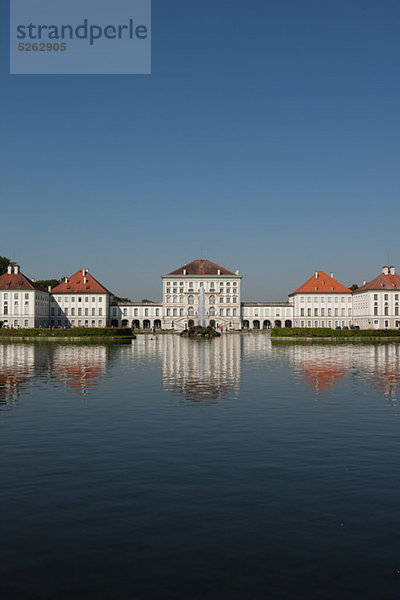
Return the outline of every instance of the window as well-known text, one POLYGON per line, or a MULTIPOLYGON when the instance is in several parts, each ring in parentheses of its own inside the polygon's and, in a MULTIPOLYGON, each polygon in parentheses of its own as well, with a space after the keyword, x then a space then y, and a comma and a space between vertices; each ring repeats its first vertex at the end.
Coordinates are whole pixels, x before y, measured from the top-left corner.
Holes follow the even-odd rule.
POLYGON ((98 311, 98 315, 101 316, 102 316, 102 308, 99 308, 98 311))
POLYGON ((384 300, 387 301, 388 301, 388 294, 384 294, 384 300))
POLYGON ((223 314, 223 310, 221 307, 220 312, 220 316, 223 316, 224 312, 223 314))
POLYGON ((237 303, 237 298, 235 295, 232 299, 233 304, 234 303, 237 303))
POLYGON ((378 314, 378 306, 376 303, 374 306, 374 316, 377 316, 378 314))
POLYGON ((89 313, 88 308, 85 308, 85 316, 88 316, 89 313))
POLYGON ((226 316, 230 316, 230 310, 228 307, 226 310, 226 316))
POLYGON ((177 315, 177 310, 175 307, 173 310, 173 316, 176 317, 177 315))
POLYGON ((301 308, 300 311, 301 316, 304 316, 304 308, 301 308))
POLYGON ((378 294, 374 294, 374 301, 377 301, 378 299, 378 294))
POLYGON ((102 299, 101 295, 98 299, 99 302, 102 302, 103 297, 102 299))
POLYGON ((155 316, 159 316, 159 310, 157 307, 155 310, 155 316))
POLYGON ((149 309, 147 308, 146 307, 144 313, 145 311, 145 316, 148 316, 149 314, 149 309))
POLYGON ((85 298, 85 302, 88 302, 89 301, 89 297, 87 295, 85 298))
POLYGON ((95 297, 94 296, 91 298, 92 302, 95 302, 95 297))
MULTIPOLYGON (((92 316, 95 316, 95 308, 92 308, 91 311, 92 316)), ((116 313, 116 309, 114 309, 114 316, 116 313)))
POLYGON ((82 315, 82 310, 79 306, 78 311, 78 316, 82 315))
POLYGON ((316 307, 314 310, 314 316, 318 316, 318 310, 316 307))
POLYGON ((215 316, 215 309, 214 307, 210 307, 209 311, 209 315, 211 316, 215 316))
POLYGON ((194 297, 193 295, 189 295, 188 298, 188 303, 190 304, 194 304, 194 297))
POLYGON ((323 307, 321 310, 321 316, 325 316, 325 310, 323 307))
POLYGON ((388 316, 389 312, 388 305, 385 305, 384 310, 384 315, 387 316, 388 316))
POLYGON ((171 309, 167 308, 166 313, 167 317, 169 317, 171 312, 171 309))
POLYGON ((182 316, 184 315, 184 311, 181 307, 181 309, 179 309, 179 315, 182 316))
POLYGON ((338 316, 338 308, 335 308, 335 316, 338 316))
POLYGON ((214 295, 210 295, 209 298, 209 303, 211 304, 215 304, 215 297, 214 295))
POLYGON ((311 308, 308 308, 307 311, 307 316, 311 316, 311 308))
POLYGON ((138 316, 138 308, 134 308, 134 316, 138 316))
POLYGON ((222 296, 220 296, 219 302, 222 303, 224 302, 224 300, 222 296))
POLYGON ((28 300, 29 298, 29 294, 27 293, 26 292, 24 296, 25 300, 28 300))
POLYGON ((193 307, 189 307, 188 311, 188 315, 190 316, 194 316, 194 309, 193 307))
MULTIPOLYGON (((73 306, 71 309, 71 316, 74 316, 75 314, 75 309, 73 306)), ((54 309, 50 309, 52 310, 52 314, 54 314, 54 309)))
POLYGON ((232 312, 233 316, 236 317, 237 315, 237 310, 235 307, 232 312))
POLYGON ((82 297, 78 297, 78 302, 82 302, 82 297))

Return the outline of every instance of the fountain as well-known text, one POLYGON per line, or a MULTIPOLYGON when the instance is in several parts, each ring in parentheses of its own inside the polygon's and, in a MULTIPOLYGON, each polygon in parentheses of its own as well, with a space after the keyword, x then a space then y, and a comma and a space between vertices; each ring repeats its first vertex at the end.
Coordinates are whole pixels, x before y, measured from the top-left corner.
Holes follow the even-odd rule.
POLYGON ((217 332, 211 327, 206 327, 205 295, 205 291, 202 285, 199 292, 198 319, 198 326, 193 327, 189 330, 185 329, 180 335, 184 337, 199 337, 208 338, 219 337, 221 334, 217 332))

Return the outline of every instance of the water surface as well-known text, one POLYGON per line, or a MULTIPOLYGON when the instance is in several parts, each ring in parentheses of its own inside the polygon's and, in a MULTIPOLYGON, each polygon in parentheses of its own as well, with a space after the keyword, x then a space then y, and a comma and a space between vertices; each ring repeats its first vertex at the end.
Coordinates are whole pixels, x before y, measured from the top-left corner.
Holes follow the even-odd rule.
POLYGON ((174 335, 140 336, 131 344, 64 345, 56 343, 0 343, 0 482, 2 558, 0 562, 0 591, 2 599, 251 599, 396 599, 400 597, 400 553, 399 416, 400 346, 395 344, 273 344, 266 335, 227 335, 212 341, 186 340, 174 335))

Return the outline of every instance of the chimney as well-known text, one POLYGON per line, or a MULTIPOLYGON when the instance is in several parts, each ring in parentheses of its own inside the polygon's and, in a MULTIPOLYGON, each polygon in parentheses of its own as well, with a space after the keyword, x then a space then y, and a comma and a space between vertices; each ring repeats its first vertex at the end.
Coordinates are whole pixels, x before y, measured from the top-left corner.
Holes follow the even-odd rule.
POLYGON ((82 276, 85 276, 86 270, 84 269, 82 269, 82 276))
POLYGON ((390 274, 393 275, 395 274, 395 268, 394 266, 390 266, 389 271, 390 269, 390 274))
POLYGON ((239 275, 239 271, 238 268, 235 272, 236 275, 239 275))
POLYGON ((363 285, 362 283, 363 286, 366 285, 367 281, 366 283, 366 280, 363 280, 363 285))
POLYGON ((389 267, 385 265, 385 266, 382 267, 382 272, 384 275, 388 275, 389 273, 389 267))
POLYGON ((318 279, 318 271, 316 271, 315 274, 315 278, 318 279))
POLYGON ((68 279, 69 278, 65 277, 65 283, 68 283, 68 279))
POLYGON ((87 282, 86 276, 85 275, 83 282, 84 280, 84 284, 88 283, 87 282))
POLYGON ((183 269, 183 275, 186 275, 186 269, 183 269))
POLYGON ((330 274, 331 279, 332 278, 334 278, 334 274, 332 271, 330 274))
POLYGON ((48 288, 48 292, 51 293, 51 287, 49 284, 48 288))
POLYGON ((217 270, 217 271, 218 276, 219 275, 221 274, 220 269, 217 270))
POLYGON ((18 274, 19 272, 19 265, 14 265, 14 274, 18 274))
POLYGON ((8 265, 7 268, 7 274, 12 274, 12 265, 8 265))

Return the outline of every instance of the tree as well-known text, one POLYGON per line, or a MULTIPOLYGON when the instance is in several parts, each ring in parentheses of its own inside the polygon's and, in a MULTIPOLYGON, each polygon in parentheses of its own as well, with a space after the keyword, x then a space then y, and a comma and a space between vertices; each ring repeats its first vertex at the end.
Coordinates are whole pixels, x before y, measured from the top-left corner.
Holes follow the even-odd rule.
POLYGON ((142 301, 140 302, 145 303, 153 303, 153 301, 148 299, 142 299, 142 301))
POLYGON ((129 298, 123 297, 114 296, 114 301, 116 302, 125 303, 129 303, 132 301, 129 298))
POLYGON ((354 290, 358 289, 359 286, 358 285, 354 283, 354 284, 351 285, 349 289, 352 291, 356 291, 354 290))
POLYGON ((1 275, 7 272, 7 268, 11 263, 10 259, 6 258, 7 257, 0 256, 0 275, 1 275))
POLYGON ((52 288, 58 285, 62 282, 62 279, 50 279, 46 280, 37 280, 36 283, 47 289, 49 285, 52 288))

